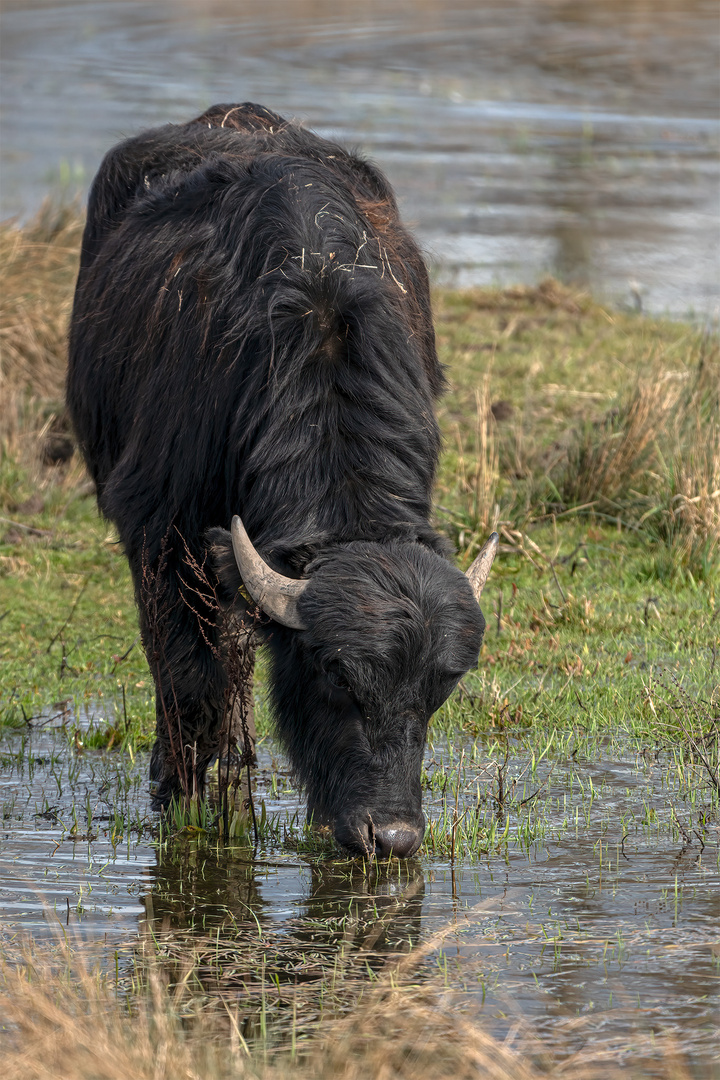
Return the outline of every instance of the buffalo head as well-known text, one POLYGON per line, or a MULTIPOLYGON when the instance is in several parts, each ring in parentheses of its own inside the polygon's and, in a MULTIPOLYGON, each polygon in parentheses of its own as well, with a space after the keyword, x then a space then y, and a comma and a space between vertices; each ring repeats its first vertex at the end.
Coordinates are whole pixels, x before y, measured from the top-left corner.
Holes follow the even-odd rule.
POLYGON ((353 541, 328 548, 306 566, 304 579, 289 578, 275 571, 257 554, 238 516, 233 520, 232 544, 236 566, 229 566, 227 533, 214 535, 218 572, 226 585, 236 589, 241 579, 247 593, 272 621, 266 629, 271 658, 271 695, 277 730, 308 797, 308 810, 315 820, 330 825, 337 841, 351 853, 409 857, 419 848, 426 826, 421 804, 421 766, 429 719, 451 693, 463 675, 476 664, 486 624, 478 602, 499 542, 493 533, 466 576, 438 554, 416 541, 353 541))

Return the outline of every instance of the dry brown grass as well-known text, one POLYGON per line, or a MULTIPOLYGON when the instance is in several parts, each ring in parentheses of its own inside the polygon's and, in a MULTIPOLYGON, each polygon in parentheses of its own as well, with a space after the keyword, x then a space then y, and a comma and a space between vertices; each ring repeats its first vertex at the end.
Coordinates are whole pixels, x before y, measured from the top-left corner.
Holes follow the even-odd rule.
MULTIPOLYGON (((68 947, 53 956, 28 949, 0 967, 0 1053, 4 1080, 223 1080, 253 1078, 260 1080, 370 1080, 537 1080, 548 1075, 584 1080, 610 1080, 619 1075, 621 1054, 589 1048, 560 1062, 548 1056, 541 1045, 517 1029, 505 1043, 490 1036, 452 994, 428 987, 421 989, 402 978, 402 965, 365 992, 346 1015, 322 1022, 313 1036, 292 1039, 282 1046, 248 1045, 238 1025, 236 1005, 225 997, 209 1010, 188 993, 189 976, 169 988, 160 968, 146 970, 143 989, 120 998, 107 978, 81 967, 68 947)), ((690 1070, 673 1052, 673 1044, 647 1038, 648 1061, 639 1069, 623 1068, 623 1076, 653 1076, 670 1080, 683 1080, 711 1074, 710 1070, 690 1070)))
POLYGON ((25 432, 43 427, 52 414, 62 411, 67 354, 67 331, 78 261, 83 222, 76 208, 54 209, 48 202, 29 225, 22 227, 12 222, 0 226, 0 413, 0 444, 13 446, 25 432))
POLYGON ((588 424, 578 432, 568 448, 567 457, 556 478, 556 486, 565 505, 572 506, 596 502, 607 504, 623 500, 629 492, 643 485, 660 432, 677 405, 680 387, 677 380, 662 377, 659 381, 645 380, 639 382, 629 402, 611 410, 598 422, 588 424))
POLYGON ((717 565, 720 555, 720 359, 716 343, 702 357, 694 377, 685 390, 669 421, 669 452, 658 461, 659 478, 653 489, 654 501, 643 517, 643 523, 654 536, 663 541, 680 565, 705 575, 708 569, 717 565))
POLYGON ((715 565, 720 555, 720 424, 717 420, 701 424, 698 419, 693 435, 681 453, 674 455, 669 464, 665 500, 653 514, 656 530, 674 552, 679 563, 690 568, 715 565))
POLYGON ((469 455, 464 452, 462 436, 458 425, 455 430, 455 440, 457 444, 457 457, 454 482, 466 506, 466 512, 463 518, 456 523, 461 558, 466 561, 476 554, 488 533, 497 527, 499 516, 497 493, 499 478, 499 456, 495 422, 491 406, 491 374, 487 371, 475 392, 475 424, 473 452, 469 455))

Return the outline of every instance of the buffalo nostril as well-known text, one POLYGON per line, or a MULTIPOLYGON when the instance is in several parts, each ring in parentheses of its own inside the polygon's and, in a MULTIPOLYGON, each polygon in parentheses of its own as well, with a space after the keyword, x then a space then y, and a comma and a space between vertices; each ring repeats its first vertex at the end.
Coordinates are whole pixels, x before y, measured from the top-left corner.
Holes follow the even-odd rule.
POLYGON ((361 848, 362 854, 366 857, 370 857, 373 853, 373 835, 366 823, 362 823, 358 827, 354 838, 355 844, 361 848))
POLYGON ((395 822, 374 831, 375 855, 379 858, 389 858, 391 855, 398 858, 408 858, 418 849, 422 841, 423 831, 409 824, 402 822, 395 822))

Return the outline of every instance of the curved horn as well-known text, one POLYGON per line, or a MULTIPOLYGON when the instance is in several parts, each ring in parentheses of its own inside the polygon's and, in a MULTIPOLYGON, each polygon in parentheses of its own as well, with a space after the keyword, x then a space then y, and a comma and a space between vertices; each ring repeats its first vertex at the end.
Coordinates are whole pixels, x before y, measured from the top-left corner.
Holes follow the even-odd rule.
POLYGON ((486 542, 466 573, 476 599, 479 604, 482 591, 490 572, 491 567, 499 546, 499 535, 494 531, 486 542))
POLYGON ((251 542, 239 516, 234 515, 231 525, 231 535, 234 554, 245 588, 251 597, 266 614, 279 623, 287 627, 299 630, 306 629, 297 609, 298 600, 308 585, 308 581, 286 577, 275 571, 262 559, 251 542))

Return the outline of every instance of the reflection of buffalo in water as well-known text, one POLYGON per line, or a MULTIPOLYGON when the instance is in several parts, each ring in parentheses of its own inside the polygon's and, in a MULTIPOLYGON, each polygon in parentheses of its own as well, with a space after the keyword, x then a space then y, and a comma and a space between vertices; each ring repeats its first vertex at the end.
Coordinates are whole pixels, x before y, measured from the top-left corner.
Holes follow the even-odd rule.
POLYGON ((263 612, 256 629, 271 653, 270 687, 278 733, 308 794, 310 812, 332 827, 337 841, 356 854, 411 856, 422 842, 421 764, 429 719, 477 660, 485 623, 477 603, 498 543, 496 536, 465 576, 449 560, 445 542, 430 525, 432 489, 440 444, 434 406, 444 381, 436 353, 427 274, 419 249, 400 221, 394 195, 384 175, 368 163, 260 106, 216 106, 190 124, 161 127, 126 141, 108 152, 90 193, 71 331, 67 400, 83 453, 96 483, 100 508, 116 525, 133 573, 145 647, 156 684, 157 738, 150 767, 156 807, 203 785, 207 768, 217 755, 230 683, 247 697, 253 650, 243 650, 249 671, 234 672, 222 645, 220 605, 233 603, 263 612))
POLYGON ((277 1005, 289 1004, 299 986, 315 1000, 328 992, 339 993, 368 979, 368 969, 379 971, 388 959, 408 952, 419 940, 425 879, 415 862, 378 864, 241 859, 235 854, 189 852, 178 847, 172 855, 161 854, 145 898, 144 940, 154 954, 157 943, 172 982, 191 966, 205 991, 231 996, 253 1011, 272 985, 277 1005))
POLYGON ((312 890, 305 903, 304 925, 298 931, 298 939, 317 940, 318 935, 327 937, 328 942, 346 950, 348 946, 376 966, 380 966, 387 955, 408 952, 419 941, 425 884, 420 867, 410 862, 398 867, 398 863, 364 865, 355 862, 345 864, 339 863, 315 864, 312 868, 312 890))

